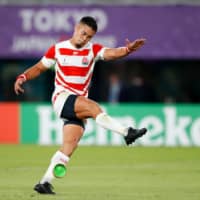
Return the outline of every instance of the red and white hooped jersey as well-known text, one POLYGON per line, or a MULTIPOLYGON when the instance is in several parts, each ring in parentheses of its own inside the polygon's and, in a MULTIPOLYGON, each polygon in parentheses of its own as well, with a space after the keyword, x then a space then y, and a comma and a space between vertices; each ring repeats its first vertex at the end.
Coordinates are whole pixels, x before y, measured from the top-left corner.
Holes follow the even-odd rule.
POLYGON ((102 45, 98 44, 89 43, 82 48, 78 49, 71 44, 69 40, 57 43, 51 47, 50 47, 41 60, 44 65, 48 68, 55 66, 55 88, 53 96, 62 91, 67 91, 71 93, 84 96, 88 96, 88 88, 91 80, 95 62, 98 60, 103 60, 103 54, 105 49, 102 45))

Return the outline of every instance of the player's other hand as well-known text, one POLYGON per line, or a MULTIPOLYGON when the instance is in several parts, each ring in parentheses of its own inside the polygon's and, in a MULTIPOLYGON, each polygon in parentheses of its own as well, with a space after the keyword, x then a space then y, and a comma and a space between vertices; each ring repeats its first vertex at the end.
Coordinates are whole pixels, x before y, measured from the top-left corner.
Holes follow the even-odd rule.
POLYGON ((19 93, 24 93, 24 88, 23 90, 22 86, 25 81, 25 79, 23 78, 18 78, 15 82, 14 86, 14 90, 17 95, 21 94, 19 93))
POLYGON ((131 42, 131 41, 128 40, 130 39, 126 39, 126 46, 129 52, 130 53, 137 50, 145 44, 146 40, 145 38, 141 38, 137 39, 131 42))

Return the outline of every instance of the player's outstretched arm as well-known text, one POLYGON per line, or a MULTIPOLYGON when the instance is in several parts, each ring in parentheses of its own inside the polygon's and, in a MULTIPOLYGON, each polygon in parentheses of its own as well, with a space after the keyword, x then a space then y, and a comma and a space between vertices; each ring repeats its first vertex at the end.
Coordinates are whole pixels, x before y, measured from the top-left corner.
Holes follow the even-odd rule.
POLYGON ((142 47, 145 43, 146 39, 144 38, 141 38, 137 39, 133 41, 132 42, 127 39, 126 40, 126 45, 124 47, 114 48, 109 48, 105 50, 104 55, 104 59, 107 60, 113 60, 124 57, 135 51, 136 51, 142 47))
POLYGON ((33 79, 37 77, 42 73, 48 69, 43 65, 44 64, 40 61, 33 66, 27 69, 24 73, 19 75, 16 80, 14 84, 14 90, 17 95, 21 94, 19 93, 24 93, 24 90, 22 86, 24 82, 25 83, 28 79, 29 80, 33 79))

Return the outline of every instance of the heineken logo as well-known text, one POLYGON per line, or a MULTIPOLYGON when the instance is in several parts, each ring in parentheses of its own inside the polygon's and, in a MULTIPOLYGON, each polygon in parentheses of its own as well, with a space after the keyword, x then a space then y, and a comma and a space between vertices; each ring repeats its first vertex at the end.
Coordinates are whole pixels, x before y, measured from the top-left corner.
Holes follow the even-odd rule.
MULTIPOLYGON (((145 104, 145 106, 138 107, 137 105, 127 106, 124 107, 119 105, 118 107, 113 109, 112 106, 105 106, 106 111, 113 117, 121 123, 127 126, 142 127, 147 127, 148 133, 143 137, 137 141, 136 145, 151 146, 200 146, 200 117, 198 112, 199 108, 192 107, 188 107, 164 106, 160 105, 155 107, 150 106, 152 105, 145 104)), ((35 108, 37 116, 38 125, 38 132, 37 143, 42 144, 62 144, 62 120, 56 118, 52 109, 51 105, 42 105, 35 108)), ((112 133, 109 131, 101 127, 96 125, 95 121, 89 118, 86 128, 85 133, 83 137, 80 142, 81 145, 87 145, 91 144, 96 145, 124 145, 124 141, 122 137, 116 133, 112 133)))

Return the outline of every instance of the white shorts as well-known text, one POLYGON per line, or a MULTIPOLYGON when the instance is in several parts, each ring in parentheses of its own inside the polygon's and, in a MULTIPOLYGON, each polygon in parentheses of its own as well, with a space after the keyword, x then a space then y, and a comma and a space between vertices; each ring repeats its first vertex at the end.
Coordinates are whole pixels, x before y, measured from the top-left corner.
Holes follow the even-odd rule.
POLYGON ((52 100, 53 104, 53 108, 55 112, 59 118, 63 119, 64 123, 64 125, 71 124, 75 124, 80 126, 84 128, 86 128, 85 127, 83 119, 81 119, 77 118, 74 110, 75 100, 76 102, 77 95, 71 93, 66 91, 62 91, 60 92, 59 92, 54 95, 53 96, 52 100))
POLYGON ((54 111, 58 117, 61 117, 61 113, 63 109, 65 103, 67 99, 71 94, 70 92, 65 91, 61 91, 59 92, 58 92, 54 94, 53 93, 52 102, 54 111))

